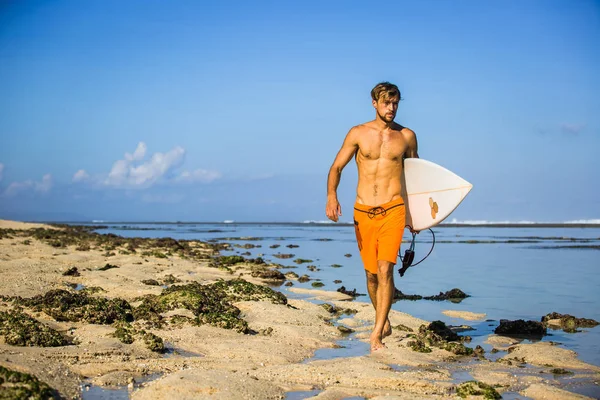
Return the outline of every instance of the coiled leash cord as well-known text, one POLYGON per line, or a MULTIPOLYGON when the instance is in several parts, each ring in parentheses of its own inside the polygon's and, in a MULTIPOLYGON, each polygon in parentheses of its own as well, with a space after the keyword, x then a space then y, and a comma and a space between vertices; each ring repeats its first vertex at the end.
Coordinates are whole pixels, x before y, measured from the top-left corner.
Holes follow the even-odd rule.
MULTIPOLYGON (((402 268, 399 269, 400 276, 403 277, 406 271, 409 267, 418 265, 428 257, 432 252, 435 245, 435 235, 432 229, 428 228, 431 233, 433 239, 431 248, 425 257, 419 261, 417 263, 413 264, 415 253, 414 248, 415 250, 415 241, 417 233, 412 232, 412 240, 409 249, 405 250, 404 256, 402 256, 402 268)), ((412 228, 408 224, 406 227, 412 228)))

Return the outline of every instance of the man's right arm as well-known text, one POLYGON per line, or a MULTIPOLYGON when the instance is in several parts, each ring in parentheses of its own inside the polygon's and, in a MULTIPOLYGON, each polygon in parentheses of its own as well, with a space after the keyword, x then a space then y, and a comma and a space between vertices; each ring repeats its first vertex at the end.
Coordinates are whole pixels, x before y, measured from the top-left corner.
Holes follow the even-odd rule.
POLYGON ((341 207, 337 198, 337 188, 340 182, 342 171, 358 150, 357 128, 352 128, 347 134, 342 146, 337 155, 329 171, 327 185, 327 195, 326 214, 328 218, 337 223, 339 217, 341 214, 341 207))

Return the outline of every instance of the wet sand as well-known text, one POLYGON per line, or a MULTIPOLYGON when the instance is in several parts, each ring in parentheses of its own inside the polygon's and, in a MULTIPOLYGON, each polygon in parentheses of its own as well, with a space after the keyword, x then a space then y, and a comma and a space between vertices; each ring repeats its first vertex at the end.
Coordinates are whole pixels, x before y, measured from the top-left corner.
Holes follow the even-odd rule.
MULTIPOLYGON (((501 352, 494 355, 486 354, 482 357, 464 356, 433 346, 428 353, 414 351, 410 345, 420 326, 428 322, 394 310, 389 314, 394 333, 384 340, 387 349, 351 357, 311 360, 316 350, 336 347, 338 341, 350 338, 367 343, 375 313, 369 303, 354 301, 341 293, 318 290, 293 289, 306 300, 288 299, 286 304, 277 304, 267 300, 234 302, 249 329, 247 333, 206 324, 200 325, 188 323, 195 315, 184 307, 163 312, 165 323, 160 328, 136 319, 135 326, 162 338, 166 352, 151 351, 140 339, 127 344, 114 336, 116 325, 57 320, 43 311, 23 306, 22 312, 60 333, 73 344, 54 347, 20 346, 6 344, 6 335, 0 337, 0 366, 33 375, 66 398, 79 398, 86 383, 106 387, 128 387, 131 399, 158 399, 162 398, 283 399, 288 392, 313 391, 318 399, 336 399, 353 396, 382 399, 454 399, 470 379, 493 387, 501 395, 537 399, 587 398, 573 392, 584 392, 591 396, 599 393, 600 368, 580 361, 575 353, 548 342, 528 343, 491 334, 487 341, 501 352), (339 326, 351 329, 353 333, 343 333, 339 326), (334 305, 327 310, 318 303, 334 305)), ((146 295, 158 296, 168 287, 196 282, 205 285, 238 277, 258 285, 266 285, 270 280, 260 278, 253 263, 239 263, 226 268, 210 264, 219 251, 198 241, 189 243, 199 257, 193 258, 162 252, 130 252, 126 246, 112 249, 95 245, 83 250, 75 244, 65 246, 32 236, 33 229, 45 226, 0 220, 0 229, 19 230, 0 236, 0 294, 6 297, 0 302, 0 311, 15 310, 14 296, 29 298, 59 289, 75 293, 82 288, 100 287, 104 290, 91 296, 125 300, 136 307, 146 295), (72 267, 77 267, 79 276, 62 275, 72 267), (154 279, 159 285, 142 284, 142 280, 154 279), (165 284, 170 274, 179 282, 165 284), (101 270, 107 264, 119 267, 101 270)), ((465 313, 462 318, 482 319, 482 315, 465 313)))

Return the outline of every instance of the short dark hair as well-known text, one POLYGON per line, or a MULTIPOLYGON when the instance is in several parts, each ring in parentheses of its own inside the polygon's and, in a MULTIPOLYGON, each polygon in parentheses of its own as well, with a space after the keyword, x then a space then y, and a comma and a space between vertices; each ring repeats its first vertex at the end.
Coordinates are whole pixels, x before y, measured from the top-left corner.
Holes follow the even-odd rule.
POLYGON ((398 97, 399 101, 401 99, 401 95, 400 91, 397 86, 391 83, 386 81, 387 82, 380 82, 372 89, 371 94, 372 99, 377 102, 381 97, 385 98, 398 97))

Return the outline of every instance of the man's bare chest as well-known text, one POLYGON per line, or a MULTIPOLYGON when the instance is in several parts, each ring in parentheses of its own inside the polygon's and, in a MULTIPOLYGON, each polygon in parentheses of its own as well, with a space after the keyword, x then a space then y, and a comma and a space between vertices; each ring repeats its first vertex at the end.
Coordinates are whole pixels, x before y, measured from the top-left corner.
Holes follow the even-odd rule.
POLYGON ((393 132, 391 133, 383 133, 375 135, 367 135, 359 140, 359 145, 358 156, 365 159, 370 160, 384 159, 396 161, 401 161, 402 158, 407 149, 407 143, 403 135, 399 132, 393 132))

